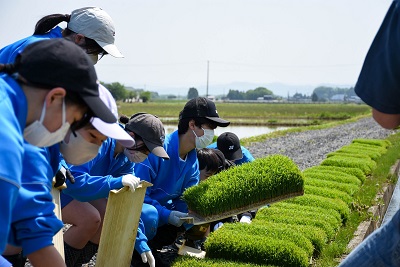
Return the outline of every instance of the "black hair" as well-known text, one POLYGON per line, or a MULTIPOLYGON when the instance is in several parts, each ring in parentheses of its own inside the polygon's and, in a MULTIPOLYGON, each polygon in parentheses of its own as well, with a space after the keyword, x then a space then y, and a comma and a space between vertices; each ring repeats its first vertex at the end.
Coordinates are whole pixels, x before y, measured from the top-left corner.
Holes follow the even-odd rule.
POLYGON ((209 124, 213 127, 211 128, 216 128, 216 123, 206 118, 200 117, 195 117, 191 118, 184 118, 179 120, 178 125, 178 133, 179 135, 184 134, 188 131, 189 127, 189 122, 192 120, 194 120, 195 126, 200 127, 204 124, 209 124))
POLYGON ((125 128, 123 128, 127 131, 134 132, 135 136, 135 141, 143 141, 143 138, 134 131, 130 129, 128 129, 127 130, 126 125, 130 120, 131 119, 135 116, 139 114, 141 114, 143 113, 138 113, 138 114, 132 115, 130 119, 129 117, 125 115, 121 115, 119 118, 119 122, 125 125, 125 128))
MULTIPOLYGON (((71 16, 68 14, 52 14, 44 17, 39 20, 36 24, 34 32, 34 35, 43 35, 47 33, 61 22, 69 22, 71 16)), ((85 47, 88 54, 100 54, 104 55, 108 53, 96 42, 96 41, 85 36, 85 47)), ((76 33, 67 28, 63 30, 63 36, 66 37, 76 33)))
POLYGON ((199 164, 199 170, 201 170, 205 169, 214 173, 218 172, 222 167, 223 163, 220 158, 216 154, 214 149, 206 148, 201 149, 197 150, 197 156, 199 164))
POLYGON ((9 64, 0 64, 0 72, 2 72, 6 73, 10 75, 15 73, 16 71, 17 73, 17 65, 13 63, 9 64))

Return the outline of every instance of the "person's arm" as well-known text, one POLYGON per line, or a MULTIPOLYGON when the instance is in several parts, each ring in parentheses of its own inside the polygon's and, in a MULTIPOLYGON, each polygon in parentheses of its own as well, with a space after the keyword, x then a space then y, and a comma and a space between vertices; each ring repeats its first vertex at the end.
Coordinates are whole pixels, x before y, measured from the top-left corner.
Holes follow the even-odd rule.
POLYGON ((373 117, 377 123, 381 125, 384 128, 389 129, 393 129, 399 126, 400 124, 400 114, 389 114, 381 112, 375 109, 373 109, 372 112, 373 117))
MULTIPOLYGON (((191 166, 190 171, 187 172, 185 176, 185 180, 182 189, 181 193, 183 193, 186 189, 199 183, 200 177, 199 167, 197 157, 195 163, 191 166)), ((186 213, 188 212, 188 208, 186 202, 184 201, 179 197, 179 198, 174 199, 173 202, 175 206, 175 210, 180 211, 186 213)))

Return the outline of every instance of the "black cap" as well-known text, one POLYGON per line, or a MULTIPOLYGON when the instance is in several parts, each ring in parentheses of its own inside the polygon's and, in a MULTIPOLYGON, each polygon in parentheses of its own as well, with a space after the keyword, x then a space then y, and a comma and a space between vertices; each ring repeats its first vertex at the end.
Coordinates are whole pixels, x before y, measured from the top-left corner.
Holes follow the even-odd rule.
POLYGON ((125 126, 126 130, 133 132, 139 135, 143 140, 146 146, 150 151, 152 153, 159 157, 166 159, 169 159, 169 157, 163 146, 165 138, 165 131, 162 123, 159 118, 153 115, 146 113, 139 113, 132 115, 129 121, 125 126))
POLYGON ((68 91, 73 92, 79 95, 96 117, 107 123, 115 123, 117 119, 100 98, 98 89, 97 76, 92 62, 84 50, 72 42, 62 38, 54 38, 36 42, 29 45, 18 55, 15 62, 18 73, 30 83, 47 88, 50 87, 61 87, 68 91))
POLYGON ((224 154, 226 159, 234 161, 243 158, 243 155, 239 139, 234 133, 230 132, 225 132, 220 135, 217 139, 217 148, 224 154))
POLYGON ((185 105, 183 109, 180 113, 179 119, 190 118, 206 118, 214 122, 221 127, 226 127, 231 123, 218 117, 219 116, 214 102, 206 98, 202 97, 198 97, 188 101, 185 105))

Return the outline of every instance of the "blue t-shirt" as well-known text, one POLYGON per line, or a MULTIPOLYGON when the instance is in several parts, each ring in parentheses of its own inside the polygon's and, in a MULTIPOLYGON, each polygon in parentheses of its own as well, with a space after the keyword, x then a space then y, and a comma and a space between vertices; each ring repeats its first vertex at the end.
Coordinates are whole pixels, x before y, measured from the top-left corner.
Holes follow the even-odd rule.
MULTIPOLYGON (((245 147, 241 146, 241 148, 243 156, 242 158, 234 161, 235 165, 240 165, 247 162, 251 162, 255 160, 251 153, 245 147)), ((209 148, 218 149, 217 144, 215 141, 214 143, 213 143, 206 148, 209 148)))
POLYGON ((164 144, 164 148, 169 156, 169 161, 151 154, 143 163, 136 164, 135 169, 136 176, 153 184, 154 185, 147 189, 144 202, 152 205, 157 209, 159 216, 159 224, 162 225, 168 223, 168 218, 171 212, 171 209, 183 212, 187 212, 187 204, 180 198, 185 189, 199 183, 199 169, 196 151, 195 149, 191 150, 187 155, 185 160, 182 160, 179 155, 179 141, 178 130, 166 136, 164 144))
POLYGON ((379 30, 374 39, 366 56, 362 69, 355 87, 356 94, 366 103, 370 106, 383 113, 392 114, 400 114, 400 106, 399 102, 400 96, 400 48, 400 22, 400 9, 398 1, 394 1, 391 5, 381 25, 379 30))

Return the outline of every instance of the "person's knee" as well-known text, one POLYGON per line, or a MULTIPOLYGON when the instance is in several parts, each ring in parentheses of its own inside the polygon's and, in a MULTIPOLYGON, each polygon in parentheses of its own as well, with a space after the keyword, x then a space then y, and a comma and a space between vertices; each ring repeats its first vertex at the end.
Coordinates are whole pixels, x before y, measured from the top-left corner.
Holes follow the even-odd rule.
POLYGON ((150 240, 156 235, 157 231, 159 218, 157 209, 154 206, 146 204, 143 204, 143 206, 141 216, 145 229, 145 233, 146 237, 150 240))

